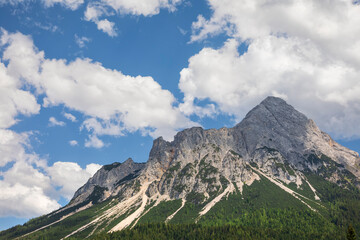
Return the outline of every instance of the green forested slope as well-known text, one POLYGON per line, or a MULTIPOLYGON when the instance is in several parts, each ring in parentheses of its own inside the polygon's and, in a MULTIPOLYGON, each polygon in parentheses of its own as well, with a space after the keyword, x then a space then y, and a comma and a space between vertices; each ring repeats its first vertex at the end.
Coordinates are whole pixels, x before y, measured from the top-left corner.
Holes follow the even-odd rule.
MULTIPOLYGON (((129 212, 117 219, 110 221, 102 227, 97 229, 89 228, 74 235, 70 239, 85 239, 93 230, 101 235, 94 235, 92 239, 346 239, 346 232, 349 225, 354 226, 355 232, 360 232, 360 191, 351 185, 342 188, 336 184, 327 181, 317 175, 308 173, 307 177, 312 186, 316 188, 321 201, 303 199, 317 211, 312 211, 300 201, 265 178, 261 178, 261 181, 256 181, 250 186, 244 186, 242 194, 237 190, 221 200, 204 216, 198 219, 198 213, 211 199, 203 203, 197 201, 198 196, 189 196, 185 205, 168 224, 164 224, 165 219, 181 206, 181 200, 162 202, 143 215, 134 228, 111 234, 105 233, 132 212, 129 212)), ((60 239, 75 230, 94 219, 100 213, 112 206, 117 201, 106 201, 71 216, 64 220, 45 229, 21 238, 22 239, 60 239)), ((23 226, 19 226, 0 233, 0 239, 13 239, 20 236, 29 229, 33 229, 40 224, 44 225, 49 218, 44 216, 30 221, 23 226)), ((303 190, 307 188, 303 185, 303 190)))

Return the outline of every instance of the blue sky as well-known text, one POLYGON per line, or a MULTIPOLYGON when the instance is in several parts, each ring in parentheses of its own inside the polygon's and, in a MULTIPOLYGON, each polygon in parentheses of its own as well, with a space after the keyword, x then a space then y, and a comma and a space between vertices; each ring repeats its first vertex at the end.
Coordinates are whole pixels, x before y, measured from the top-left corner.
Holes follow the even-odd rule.
POLYGON ((313 4, 310 0, 290 1, 286 4, 280 1, 228 0, 224 1, 146 0, 130 1, 56 0, 10 1, 0 0, 0 180, 0 230, 23 222, 30 218, 44 214, 67 203, 76 189, 84 183, 101 165, 123 161, 130 157, 139 162, 146 161, 154 138, 163 136, 170 141, 177 130, 197 125, 209 128, 231 127, 241 120, 249 110, 269 95, 282 97, 317 123, 319 127, 345 146, 360 152, 360 84, 358 80, 360 76, 360 6, 350 1, 332 1, 330 10, 320 1, 313 4))

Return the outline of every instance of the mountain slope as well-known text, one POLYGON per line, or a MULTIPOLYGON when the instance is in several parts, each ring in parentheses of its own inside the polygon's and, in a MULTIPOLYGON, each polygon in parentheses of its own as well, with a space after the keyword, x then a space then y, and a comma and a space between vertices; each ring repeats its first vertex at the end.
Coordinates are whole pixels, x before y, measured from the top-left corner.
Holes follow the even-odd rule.
MULTIPOLYGON (((181 223, 192 223, 196 222, 204 224, 223 223, 255 224, 258 211, 263 211, 273 218, 295 214, 301 215, 300 223, 305 217, 299 213, 305 211, 320 222, 326 221, 319 229, 337 229, 345 226, 348 222, 338 222, 343 220, 341 206, 352 205, 353 210, 360 206, 355 200, 360 198, 359 190, 360 162, 358 154, 338 144, 316 126, 314 122, 279 98, 268 97, 248 113, 242 122, 231 128, 213 129, 207 130, 197 127, 184 130, 178 133, 172 142, 165 141, 161 137, 155 140, 146 164, 137 164, 130 159, 121 164, 117 163, 103 167, 81 188, 77 191, 68 205, 58 211, 31 221, 23 226, 0 233, 0 237, 11 238, 28 234, 24 238, 34 239, 47 236, 57 239, 68 237, 84 238, 99 232, 113 232, 140 224, 152 222, 181 223), (287 213, 288 208, 295 212, 287 213)), ((350 220, 359 220, 360 214, 358 209, 352 215, 350 220)), ((271 223, 264 220, 266 226, 271 223)))

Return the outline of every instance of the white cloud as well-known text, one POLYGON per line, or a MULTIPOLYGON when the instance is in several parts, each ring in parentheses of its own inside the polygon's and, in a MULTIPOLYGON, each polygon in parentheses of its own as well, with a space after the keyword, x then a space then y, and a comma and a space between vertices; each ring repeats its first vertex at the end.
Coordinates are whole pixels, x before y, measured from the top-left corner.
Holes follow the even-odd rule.
MULTIPOLYGON (((51 7, 55 5, 55 4, 59 4, 64 7, 69 9, 74 10, 78 9, 84 2, 84 0, 41 0, 45 7, 51 7)), ((27 3, 32 1, 22 0, 0 0, 0 6, 3 5, 7 4, 14 5, 27 3)))
MULTIPOLYGON (((2 71, 6 71, 7 75, 15 79, 16 82, 19 86, 22 82, 18 79, 24 79, 31 80, 31 84, 35 85, 36 89, 40 92, 42 92, 41 86, 39 84, 39 67, 44 59, 44 52, 40 51, 34 46, 31 38, 20 33, 8 34, 8 32, 1 28, 0 39, 1 45, 4 49, 2 59, 2 61, 8 61, 6 68, 2 71)), ((28 100, 30 104, 35 101, 35 97, 33 101, 30 101, 30 96, 28 100)), ((40 107, 37 107, 37 111, 33 112, 38 112, 40 107)))
POLYGON ((2 163, 2 165, 12 162, 12 166, 7 171, 0 173, 3 178, 0 182, 0 216, 32 217, 52 211, 60 206, 52 196, 56 195, 56 191, 52 188, 50 178, 37 169, 46 165, 44 160, 38 158, 36 154, 26 152, 24 147, 28 142, 27 134, 18 134, 10 130, 0 129, 0 148, 2 163))
POLYGON ((102 140, 101 140, 95 135, 91 135, 85 142, 85 147, 100 148, 104 147, 105 145, 102 140))
POLYGON ((52 211, 59 208, 60 206, 57 201, 45 195, 41 188, 36 186, 29 187, 18 183, 11 185, 3 181, 0 181, 0 187, 1 191, 0 198, 0 216, 5 217, 12 216, 24 218, 29 218, 41 215, 52 211))
POLYGON ((31 93, 27 91, 21 90, 22 83, 14 77, 9 76, 8 71, 4 65, 4 64, 0 62, 0 128, 7 128, 13 125, 17 122, 16 117, 18 114, 30 115, 38 113, 41 107, 37 104, 35 97, 31 93))
POLYGON ((89 118, 82 123, 81 129, 85 129, 90 132, 92 132, 97 135, 107 135, 118 136, 123 135, 124 128, 120 127, 120 123, 113 123, 109 121, 105 121, 99 122, 97 119, 93 118, 89 118))
POLYGON ((16 161, 16 159, 20 159, 24 158, 25 152, 22 146, 27 144, 27 138, 28 138, 27 134, 23 133, 24 134, 17 134, 11 130, 3 129, 0 128, 0 151, 1 155, 0 162, 0 167, 2 167, 11 162, 16 161))
POLYGON ((75 10, 79 8, 79 6, 83 4, 84 2, 84 0, 43 0, 46 7, 51 7, 56 4, 59 4, 63 6, 72 10, 75 10))
POLYGON ((63 113, 64 117, 69 120, 73 122, 76 122, 77 120, 75 116, 69 113, 63 113))
POLYGON ((274 95, 282 97, 316 121, 322 129, 331 133, 336 137, 360 137, 360 129, 357 124, 360 120, 360 84, 358 80, 360 76, 360 30, 358 26, 360 19, 360 6, 344 0, 332 0, 328 2, 308 0, 275 1, 267 0, 256 1, 246 0, 208 0, 210 7, 213 11, 209 20, 200 15, 193 24, 191 41, 199 41, 223 32, 231 38, 219 49, 205 48, 189 59, 189 67, 182 70, 179 85, 185 96, 180 108, 186 114, 211 115, 211 104, 203 107, 193 102, 204 100, 214 103, 222 113, 234 115, 239 121, 249 109, 268 95, 274 95), (240 56, 238 49, 240 43, 248 45, 248 51, 240 56))
POLYGON ((84 36, 80 37, 79 36, 75 34, 75 41, 77 45, 81 48, 84 48, 85 47, 87 43, 91 41, 91 39, 84 36))
POLYGON ((56 162, 50 167, 45 159, 41 159, 37 154, 25 149, 30 147, 28 143, 28 134, 19 134, 9 130, 0 129, 0 153, 1 151, 0 167, 10 163, 9 169, 0 173, 2 177, 0 181, 0 217, 12 216, 24 218, 29 218, 48 213, 59 208, 60 204, 57 201, 61 196, 70 199, 76 190, 86 182, 101 166, 97 164, 88 164, 83 170, 77 163, 65 162, 56 162))
POLYGON ((0 196, 0 217, 13 216, 25 218, 29 218, 50 212, 59 208, 60 204, 57 201, 60 195, 68 200, 70 200, 77 189, 83 185, 101 166, 97 164, 88 164, 84 170, 77 163, 69 162, 56 162, 51 167, 39 168, 33 166, 25 159, 18 159, 12 168, 2 174, 4 179, 0 181, 0 190, 2 194, 0 196))
POLYGON ((180 4, 183 0, 103 0, 96 2, 90 2, 87 7, 84 13, 84 18, 85 20, 94 22, 97 26, 98 29, 106 33, 110 36, 113 37, 117 36, 115 27, 115 23, 110 21, 107 19, 99 19, 104 16, 109 16, 113 15, 117 13, 120 15, 126 14, 135 15, 151 16, 159 14, 161 9, 166 9, 170 11, 176 11, 176 6, 180 4))
POLYGON ((49 120, 49 126, 64 126, 66 125, 65 122, 61 121, 59 121, 54 117, 50 117, 49 120))
POLYGON ((78 144, 79 143, 75 140, 70 140, 69 143, 71 146, 77 146, 78 144))
POLYGON ((85 169, 87 173, 89 173, 92 177, 102 166, 98 164, 91 163, 91 164, 86 165, 86 169, 85 169))
POLYGON ((71 162, 56 162, 46 170, 51 177, 52 184, 61 187, 60 194, 67 199, 70 200, 77 189, 81 187, 98 169, 100 169, 101 165, 95 164, 87 165, 85 169, 82 169, 77 163, 71 162))
POLYGON ((90 21, 97 22, 101 16, 105 15, 109 15, 110 13, 106 10, 105 6, 102 5, 98 3, 89 3, 84 13, 84 17, 86 21, 90 21))
POLYGON ((118 36, 117 35, 115 25, 116 24, 106 19, 100 20, 99 19, 102 15, 109 16, 114 14, 112 12, 107 10, 106 6, 102 4, 97 2, 98 3, 92 3, 88 4, 86 10, 84 14, 84 18, 86 21, 90 21, 94 22, 97 26, 97 28, 112 37, 118 36))
POLYGON ((332 133, 338 137, 349 137, 360 136, 360 129, 356 123, 360 120, 360 84, 358 80, 360 76, 359 70, 341 61, 330 60, 310 41, 297 38, 268 36, 252 41, 246 53, 240 56, 238 52, 238 42, 234 39, 227 41, 223 47, 218 49, 205 48, 197 54, 189 59, 189 66, 181 71, 179 87, 184 93, 184 103, 179 107, 184 113, 201 115, 208 109, 194 104, 194 99, 203 100, 207 99, 216 104, 220 111, 227 114, 235 115, 239 122, 250 109, 268 95, 276 95, 285 98, 292 104, 311 117, 325 130, 332 133))
POLYGON ((208 2, 213 13, 210 19, 206 19, 200 16, 197 22, 193 23, 193 41, 200 40, 212 35, 224 31, 230 36, 243 40, 260 38, 270 35, 278 36, 284 35, 304 39, 308 39, 319 48, 320 51, 327 55, 360 66, 360 29, 357 27, 360 21, 360 7, 347 0, 331 0, 327 2, 316 0, 298 0, 282 1, 263 0, 259 1, 245 0, 209 0, 208 2))
POLYGON ((174 11, 176 7, 181 1, 182 0, 103 0, 102 2, 104 5, 112 7, 113 9, 122 14, 128 14, 137 15, 150 16, 158 14, 162 8, 167 9, 171 11, 174 11))
MULTIPOLYGON (((29 67, 36 65, 36 60, 37 56, 31 56, 34 58, 25 58, 18 61, 14 61, 12 65, 5 66, 3 62, 4 61, 8 60, 8 54, 4 54, 4 55, 0 60, 0 128, 7 128, 12 126, 17 122, 16 118, 19 114, 23 114, 28 116, 39 113, 40 107, 37 103, 36 99, 32 93, 28 91, 22 90, 23 85, 24 87, 24 82, 20 80, 18 75, 14 74, 15 68, 20 68, 25 65, 25 61, 29 61, 27 63, 29 67)), ((20 57, 24 57, 24 50, 25 46, 19 49, 15 49, 8 45, 8 49, 10 54, 15 53, 20 57)), ((7 41, 7 33, 0 29, 0 47, 4 45, 7 41)), ((32 75, 31 70, 28 70, 22 74, 29 76, 32 75)), ((20 36, 15 33, 14 38, 16 39, 20 36)))
MULTIPOLYGON (((78 59, 73 62, 67 63, 62 60, 57 60, 45 61, 42 65, 41 80, 42 78, 42 85, 48 95, 45 101, 45 106, 64 104, 70 108, 82 112, 86 115, 96 117, 105 121, 113 120, 122 123, 122 127, 128 131, 144 130, 146 128, 170 128, 174 129, 182 127, 189 124, 189 120, 182 116, 180 112, 172 106, 175 100, 172 94, 168 91, 161 88, 161 86, 150 77, 133 77, 124 75, 120 72, 104 68, 98 63, 94 63, 87 59, 78 59)), ((175 131, 168 132, 167 138, 171 138, 175 131)))
POLYGON ((109 21, 106 19, 95 22, 97 23, 97 28, 105 33, 112 37, 118 36, 117 35, 115 28, 115 24, 113 22, 109 21))
POLYGON ((21 77, 38 90, 46 95, 43 106, 48 107, 62 104, 70 109, 80 112, 91 118, 95 118, 105 126, 110 124, 113 132, 114 124, 121 126, 119 134, 125 131, 133 132, 139 130, 154 137, 161 135, 167 139, 171 139, 178 129, 195 125, 188 119, 174 106, 175 98, 169 91, 165 90, 151 77, 138 76, 134 77, 123 74, 119 71, 105 68, 101 64, 90 59, 77 59, 71 63, 63 59, 47 59, 43 57, 44 53, 37 50, 29 37, 18 34, 6 34, 3 43, 9 45, 5 48, 4 55, 9 62, 7 69, 11 69, 11 76, 15 78, 21 77), (29 66, 21 59, 29 59, 29 66), (21 54, 14 49, 21 49, 21 54))

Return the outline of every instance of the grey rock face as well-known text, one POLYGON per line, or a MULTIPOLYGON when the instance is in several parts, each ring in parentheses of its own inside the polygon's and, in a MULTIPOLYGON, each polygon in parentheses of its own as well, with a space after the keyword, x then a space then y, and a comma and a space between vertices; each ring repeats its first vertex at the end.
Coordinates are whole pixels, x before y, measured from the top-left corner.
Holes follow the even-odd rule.
POLYGON ((120 163, 116 162, 112 164, 104 166, 95 173, 93 177, 89 179, 87 183, 75 192, 73 199, 71 200, 71 204, 74 205, 85 200, 89 196, 90 196, 96 186, 101 187, 109 193, 108 196, 116 189, 118 183, 122 181, 122 180, 126 181, 126 178, 130 179, 138 176, 141 170, 145 167, 145 163, 136 163, 130 158, 125 161, 126 162, 120 163))
POLYGON ((306 138, 308 125, 310 124, 310 120, 304 115, 296 110, 281 99, 273 97, 268 97, 262 102, 247 114, 244 120, 235 127, 235 131, 241 134, 245 143, 247 154, 251 156, 256 149, 266 146, 278 150, 290 160, 296 162, 298 159, 295 152, 302 152, 306 138))
MULTIPOLYGON (((320 166, 315 166, 307 160, 311 154, 318 157, 327 156, 359 178, 359 170, 357 166, 360 162, 358 154, 334 142, 327 134, 320 131, 313 121, 287 104, 284 100, 274 97, 268 97, 246 115, 243 121, 238 124, 233 128, 228 128, 204 130, 198 127, 187 129, 178 133, 172 142, 166 142, 162 138, 154 141, 154 147, 150 154, 150 159, 144 171, 150 175, 161 168, 155 178, 159 178, 158 191, 162 194, 168 194, 173 198, 183 197, 193 191, 208 194, 215 190, 220 191, 227 184, 220 184, 232 180, 240 190, 244 184, 250 184, 258 176, 248 168, 248 164, 254 164, 263 172, 274 178, 287 183, 293 182, 301 185, 300 173, 295 173, 306 169, 316 172, 320 166)), ((154 186, 151 190, 154 194, 154 186)))
POLYGON ((115 163, 102 168, 81 188, 75 194, 72 203, 83 201, 90 195, 96 185, 107 189, 103 197, 105 199, 110 196, 121 196, 122 200, 133 196, 143 186, 149 184, 145 194, 149 197, 157 195, 165 195, 172 199, 187 198, 192 193, 198 196, 197 201, 202 201, 223 191, 231 182, 241 191, 244 185, 251 185, 253 181, 261 179, 253 167, 274 179, 278 179, 287 184, 292 182, 299 186, 306 180, 302 174, 304 170, 316 173, 334 163, 339 170, 327 174, 327 180, 337 182, 343 171, 349 171, 359 180, 360 160, 358 154, 338 144, 318 128, 314 122, 279 98, 273 97, 268 97, 246 115, 243 121, 232 128, 211 129, 207 130, 197 127, 183 130, 177 134, 172 142, 167 142, 161 137, 154 141, 147 164, 136 164, 132 160, 128 160, 122 164, 115 163), (118 181, 130 175, 133 177, 125 184, 118 181))

